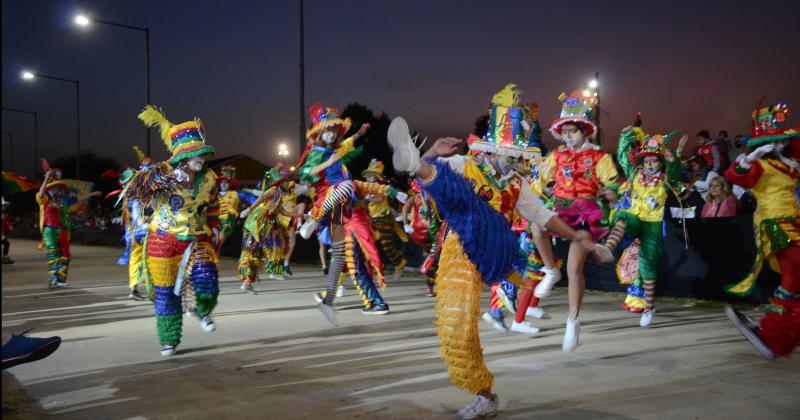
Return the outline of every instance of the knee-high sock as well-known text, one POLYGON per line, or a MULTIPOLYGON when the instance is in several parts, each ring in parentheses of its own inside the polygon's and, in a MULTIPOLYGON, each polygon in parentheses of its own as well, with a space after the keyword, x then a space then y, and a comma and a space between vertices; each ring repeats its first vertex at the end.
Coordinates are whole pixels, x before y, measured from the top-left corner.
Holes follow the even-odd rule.
POLYGON ((653 279, 642 279, 643 284, 644 294, 646 305, 646 310, 652 310, 654 306, 655 281, 654 279, 653 279))
POLYGON ((331 244, 329 252, 331 258, 327 280, 327 284, 326 293, 322 303, 332 306, 338 285, 339 277, 343 270, 345 263, 345 241, 339 241, 331 244))
POLYGON ((356 186, 351 180, 346 180, 330 187, 321 207, 316 212, 312 212, 312 219, 318 221, 330 213, 334 208, 347 202, 355 192, 356 186))
POLYGON ((615 224, 609 234, 606 240, 605 245, 613 250, 617 247, 624 236, 626 224, 627 224, 625 219, 619 219, 615 224))
POLYGON ((525 321, 526 312, 533 298, 533 290, 528 288, 521 288, 518 294, 519 295, 516 314, 515 318, 515 322, 520 323, 525 321))

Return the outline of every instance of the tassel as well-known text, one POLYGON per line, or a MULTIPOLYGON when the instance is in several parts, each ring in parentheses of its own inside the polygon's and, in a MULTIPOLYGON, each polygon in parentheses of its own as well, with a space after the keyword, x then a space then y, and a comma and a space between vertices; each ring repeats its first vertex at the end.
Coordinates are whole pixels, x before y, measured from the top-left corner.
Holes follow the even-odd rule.
POLYGON ((151 105, 146 105, 143 110, 137 117, 148 127, 159 126, 162 139, 171 153, 173 146, 169 133, 169 132, 173 125, 170 121, 167 120, 162 111, 151 105))

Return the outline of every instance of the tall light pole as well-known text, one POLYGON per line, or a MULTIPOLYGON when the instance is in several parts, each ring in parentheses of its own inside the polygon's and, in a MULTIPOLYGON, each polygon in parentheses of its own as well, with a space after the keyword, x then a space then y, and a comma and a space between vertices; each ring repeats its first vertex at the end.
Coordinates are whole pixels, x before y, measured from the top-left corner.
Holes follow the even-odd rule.
POLYGON ((46 75, 29 71, 23 71, 21 77, 25 80, 32 81, 38 78, 47 79, 75 84, 76 100, 76 179, 80 179, 80 154, 81 150, 80 121, 80 84, 79 80, 76 80, 46 75))
POLYGON ((13 112, 19 113, 28 114, 33 116, 34 126, 34 134, 33 149, 34 165, 33 167, 34 179, 38 179, 38 117, 38 112, 18 109, 12 108, 2 107, 2 111, 13 112))
POLYGON ((13 171, 13 133, 9 131, 2 131, 2 135, 7 135, 9 140, 9 165, 8 167, 9 171, 13 171))
MULTIPOLYGON (((151 99, 150 82, 151 78, 150 61, 150 35, 149 28, 145 27, 141 27, 103 20, 80 14, 74 18, 74 24, 85 27, 93 23, 103 24, 120 28, 143 32, 145 37, 145 53, 146 75, 146 82, 145 86, 146 90, 146 103, 151 105, 151 99)), ((151 157, 151 132, 148 126, 146 129, 146 155, 151 157)))
POLYGON ((593 92, 595 99, 596 112, 595 113, 595 123, 597 126, 597 132, 596 139, 598 145, 601 145, 602 139, 602 130, 600 126, 600 116, 601 110, 600 106, 599 83, 599 72, 596 72, 593 79, 588 82, 588 86, 593 92))
POLYGON ((304 93, 304 4, 303 0, 299 0, 299 140, 299 149, 300 151, 304 150, 305 144, 305 116, 304 93))

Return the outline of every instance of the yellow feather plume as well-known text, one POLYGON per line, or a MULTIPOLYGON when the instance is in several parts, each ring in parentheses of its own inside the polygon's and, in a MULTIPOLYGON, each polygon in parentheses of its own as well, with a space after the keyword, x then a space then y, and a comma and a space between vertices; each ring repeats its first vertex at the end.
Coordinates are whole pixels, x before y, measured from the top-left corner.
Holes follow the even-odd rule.
POLYGON ((133 146, 133 150, 135 151, 137 157, 137 161, 140 162, 144 161, 145 157, 145 155, 138 146, 133 146))
POLYGON ((146 105, 142 112, 137 117, 144 122, 146 126, 151 127, 158 125, 160 130, 162 139, 171 153, 173 146, 169 133, 169 132, 173 124, 165 118, 162 112, 152 105, 146 105))
POLYGON ((492 104, 508 107, 516 107, 518 104, 520 95, 520 91, 516 89, 516 85, 513 83, 509 83, 499 92, 494 95, 492 99, 492 104))

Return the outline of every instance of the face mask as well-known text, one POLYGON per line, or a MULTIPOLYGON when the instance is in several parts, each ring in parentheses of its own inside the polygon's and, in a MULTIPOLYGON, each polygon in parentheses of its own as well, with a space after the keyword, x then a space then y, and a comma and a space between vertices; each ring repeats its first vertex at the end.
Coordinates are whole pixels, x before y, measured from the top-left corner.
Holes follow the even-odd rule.
POLYGON ((188 162, 188 167, 193 171, 198 172, 202 170, 205 162, 203 158, 197 157, 192 157, 188 162))
POLYGON ((334 133, 330 131, 327 131, 323 133, 321 137, 323 142, 324 142, 329 145, 334 141, 336 137, 334 133))

